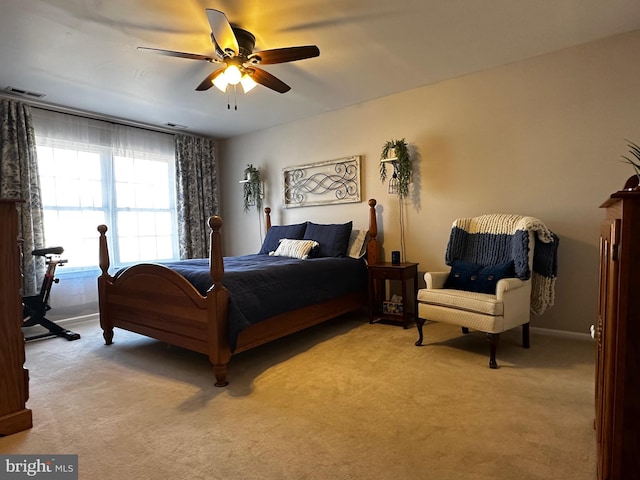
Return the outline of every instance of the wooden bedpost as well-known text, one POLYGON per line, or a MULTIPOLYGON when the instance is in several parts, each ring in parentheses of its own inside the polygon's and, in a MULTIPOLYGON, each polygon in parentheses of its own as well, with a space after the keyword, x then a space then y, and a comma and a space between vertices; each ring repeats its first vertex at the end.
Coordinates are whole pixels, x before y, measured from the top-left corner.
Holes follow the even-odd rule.
POLYGON ((224 274, 224 267, 222 251, 221 238, 220 230, 222 225, 222 219, 218 216, 213 216, 208 219, 208 224, 211 229, 210 236, 210 275, 213 282, 213 288, 216 288, 222 281, 224 274))
POLYGON ((370 199, 368 202, 370 208, 369 213, 369 229, 368 231, 370 239, 367 246, 367 260, 369 264, 375 264, 379 263, 380 257, 380 246, 377 238, 377 220, 375 207, 378 202, 374 199, 370 199))
POLYGON ((265 207, 264 211, 265 215, 265 232, 267 232, 271 227, 271 219, 270 215, 271 211, 270 207, 265 207))
POLYGON ((97 227, 98 232, 100 233, 99 242, 99 266, 102 272, 101 276, 108 276, 108 270, 110 266, 110 262, 107 242, 106 233, 108 229, 107 226, 102 224, 97 227))
POLYGON ((222 387, 228 384, 226 379, 228 365, 231 355, 228 342, 228 324, 227 319, 228 311, 229 293, 222 283, 224 272, 224 267, 220 229, 222 225, 222 219, 218 216, 213 216, 208 219, 208 224, 211 229, 210 238, 210 274, 212 281, 212 286, 207 293, 208 309, 208 331, 210 348, 209 353, 209 358, 213 365, 216 379, 215 386, 222 387))
POLYGON ((99 266, 102 273, 98 278, 98 291, 99 301, 100 323, 103 333, 103 337, 107 346, 113 344, 113 326, 110 321, 106 299, 106 292, 107 284, 113 280, 108 273, 110 262, 106 233, 108 229, 106 225, 101 224, 96 228, 100 234, 99 241, 99 266))

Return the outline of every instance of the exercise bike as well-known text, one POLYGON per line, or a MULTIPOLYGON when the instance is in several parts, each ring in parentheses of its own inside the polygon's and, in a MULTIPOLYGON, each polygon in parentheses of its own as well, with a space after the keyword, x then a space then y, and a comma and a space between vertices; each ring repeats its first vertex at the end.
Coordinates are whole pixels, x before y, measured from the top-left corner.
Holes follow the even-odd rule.
POLYGON ((63 247, 53 247, 33 250, 31 255, 45 257, 47 268, 39 294, 31 296, 22 297, 23 307, 23 322, 22 327, 28 327, 38 325, 45 327, 48 331, 47 333, 37 334, 25 337, 25 341, 49 337, 60 336, 65 338, 70 341, 76 340, 80 338, 79 334, 63 328, 45 317, 47 311, 51 309, 48 303, 52 285, 59 282, 59 278, 55 278, 55 271, 58 265, 63 265, 68 261, 60 256, 64 251, 63 247))

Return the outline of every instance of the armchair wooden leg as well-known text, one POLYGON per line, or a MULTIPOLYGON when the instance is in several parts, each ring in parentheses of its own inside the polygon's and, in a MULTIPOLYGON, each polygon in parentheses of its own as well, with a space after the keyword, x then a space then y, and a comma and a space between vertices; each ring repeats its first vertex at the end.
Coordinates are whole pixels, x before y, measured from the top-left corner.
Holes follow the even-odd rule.
POLYGON ((529 348, 530 346, 530 332, 529 328, 531 324, 527 323, 523 325, 522 326, 522 344, 523 348, 529 348))
POLYGON ((499 334, 487 333, 488 338, 490 346, 490 354, 489 367, 492 369, 496 369, 498 368, 496 360, 496 354, 497 346, 499 338, 499 334))
POLYGON ((416 318, 416 326, 418 331, 419 337, 417 341, 415 343, 416 346, 422 346, 423 338, 423 326, 425 322, 425 319, 420 318, 416 318))

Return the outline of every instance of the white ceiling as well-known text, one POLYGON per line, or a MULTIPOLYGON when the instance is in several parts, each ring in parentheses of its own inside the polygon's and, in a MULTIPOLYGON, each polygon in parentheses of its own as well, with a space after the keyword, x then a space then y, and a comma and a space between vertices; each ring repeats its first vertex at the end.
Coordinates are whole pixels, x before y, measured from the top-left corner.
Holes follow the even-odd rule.
POLYGON ((187 126, 189 132, 224 138, 270 127, 440 81, 631 30, 640 29, 640 0, 202 0, 2 0, 0 11, 0 91, 10 87, 45 94, 41 102, 156 126, 173 123, 187 126), (205 8, 223 10, 230 21, 252 32, 257 37, 256 50, 313 44, 320 48, 320 57, 289 63, 262 67, 292 87, 291 92, 280 94, 261 86, 231 99, 231 110, 227 110, 227 96, 214 88, 201 93, 194 89, 217 66, 209 63, 144 53, 135 48, 142 46, 208 55, 213 54, 205 8))

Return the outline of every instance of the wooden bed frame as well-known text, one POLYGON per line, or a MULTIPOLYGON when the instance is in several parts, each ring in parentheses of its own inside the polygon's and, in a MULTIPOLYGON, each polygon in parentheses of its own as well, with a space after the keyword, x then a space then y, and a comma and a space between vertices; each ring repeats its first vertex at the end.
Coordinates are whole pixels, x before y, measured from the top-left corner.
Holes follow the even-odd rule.
MULTIPOLYGON (((223 220, 217 215, 208 219, 210 229, 210 274, 213 284, 206 296, 202 295, 181 275, 163 266, 151 264, 141 264, 130 267, 115 279, 107 273, 110 265, 105 225, 99 225, 99 265, 102 272, 98 279, 100 322, 106 346, 113 343, 114 326, 208 355, 213 367, 217 386, 222 387, 228 384, 226 377, 231 354, 230 350, 227 319, 229 294, 224 285, 224 270, 220 230, 223 220)), ((367 289, 363 288, 362 293, 351 294, 266 319, 247 328, 240 333, 234 353, 238 353, 365 306, 367 289)), ((380 247, 377 238, 376 200, 370 199, 369 204, 369 234, 371 238, 367 247, 368 263, 378 263, 380 247)), ((265 208, 266 228, 271 226, 270 209, 265 208)))

